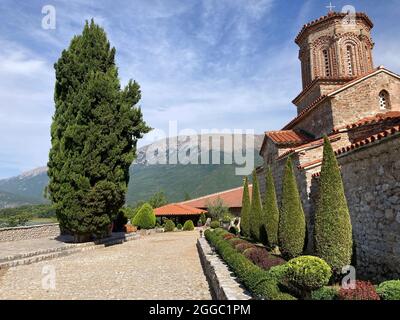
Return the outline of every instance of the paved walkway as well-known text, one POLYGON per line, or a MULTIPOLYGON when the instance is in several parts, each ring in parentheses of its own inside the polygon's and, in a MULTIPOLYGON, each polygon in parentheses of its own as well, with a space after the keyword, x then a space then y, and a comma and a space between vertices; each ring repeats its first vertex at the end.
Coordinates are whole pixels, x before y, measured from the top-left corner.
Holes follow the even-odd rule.
POLYGON ((162 233, 144 236, 138 240, 132 241, 119 245, 83 252, 60 258, 28 265, 11 268, 6 271, 0 271, 0 299, 158 299, 211 299, 208 285, 201 266, 196 246, 198 231, 188 232, 162 233), (52 283, 52 269, 55 274, 55 289, 51 289, 52 283))

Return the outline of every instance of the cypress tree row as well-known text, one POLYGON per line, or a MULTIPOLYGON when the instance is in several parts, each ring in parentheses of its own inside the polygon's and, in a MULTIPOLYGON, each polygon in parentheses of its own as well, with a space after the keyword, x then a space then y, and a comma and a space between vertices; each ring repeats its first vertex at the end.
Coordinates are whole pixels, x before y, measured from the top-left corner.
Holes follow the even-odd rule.
POLYGON ((67 229, 75 235, 75 241, 87 241, 91 235, 104 236, 117 213, 124 203, 129 179, 129 168, 135 157, 137 140, 150 129, 143 120, 141 110, 136 106, 141 96, 139 85, 132 81, 121 91, 115 59, 115 48, 111 48, 104 30, 92 21, 86 23, 82 34, 73 38, 68 49, 64 50, 55 67, 56 74, 55 95, 55 112, 51 129, 51 149, 49 154, 48 173, 50 180, 47 190, 55 207, 61 229, 67 229))
POLYGON ((351 264, 352 250, 352 228, 350 216, 340 171, 337 160, 329 140, 326 136, 324 142, 323 160, 322 164, 320 180, 319 195, 315 216, 314 239, 315 237, 315 252, 317 256, 323 259, 330 265, 332 269, 339 272, 343 266, 351 264))
POLYGON ((243 236, 250 237, 250 212, 251 206, 249 192, 248 178, 246 176, 244 180, 243 193, 242 201, 241 218, 240 225, 241 233, 243 236))
POLYGON ((280 249, 284 257, 288 259, 294 258, 300 255, 303 251, 305 239, 306 231, 305 217, 298 189, 291 158, 289 157, 286 164, 283 178, 282 199, 279 223, 279 230, 278 234, 279 238, 280 249))
POLYGON ((261 233, 260 233, 262 226, 262 205, 257 176, 255 169, 253 172, 253 181, 252 194, 251 205, 250 224, 251 236, 254 240, 259 241, 261 241, 261 233))
POLYGON ((279 211, 275 187, 271 169, 269 166, 266 170, 266 189, 264 203, 263 207, 264 219, 263 217, 264 225, 264 232, 267 236, 266 243, 273 247, 278 245, 278 235, 279 215, 279 211))

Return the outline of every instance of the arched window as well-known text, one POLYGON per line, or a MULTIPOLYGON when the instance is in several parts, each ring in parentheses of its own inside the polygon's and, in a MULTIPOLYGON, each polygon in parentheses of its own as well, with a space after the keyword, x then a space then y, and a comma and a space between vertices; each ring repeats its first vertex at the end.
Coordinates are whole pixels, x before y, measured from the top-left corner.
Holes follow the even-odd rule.
POLYGON ((331 75, 330 64, 329 59, 329 55, 328 50, 324 49, 326 50, 323 50, 323 57, 324 61, 325 75, 326 77, 330 77, 331 75))
POLYGON ((351 45, 348 45, 346 48, 346 60, 347 68, 349 76, 353 76, 354 74, 354 67, 353 54, 353 49, 351 45))
POLYGON ((380 110, 389 110, 390 108, 390 99, 389 94, 386 90, 382 90, 379 94, 379 102, 380 110))

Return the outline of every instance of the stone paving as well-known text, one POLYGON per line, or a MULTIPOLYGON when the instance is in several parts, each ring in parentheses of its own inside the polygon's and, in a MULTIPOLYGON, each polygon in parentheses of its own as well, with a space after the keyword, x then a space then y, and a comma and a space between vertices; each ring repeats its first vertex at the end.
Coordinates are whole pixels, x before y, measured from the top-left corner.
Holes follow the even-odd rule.
POLYGON ((96 250, 83 252, 64 257, 58 258, 29 265, 14 267, 3 271, 0 277, 0 299, 151 299, 155 300, 168 299, 211 299, 211 295, 207 281, 203 272, 196 246, 196 241, 199 235, 198 231, 188 232, 160 233, 142 237, 137 240, 118 245, 96 250), (52 289, 52 270, 55 270, 55 289, 52 289))

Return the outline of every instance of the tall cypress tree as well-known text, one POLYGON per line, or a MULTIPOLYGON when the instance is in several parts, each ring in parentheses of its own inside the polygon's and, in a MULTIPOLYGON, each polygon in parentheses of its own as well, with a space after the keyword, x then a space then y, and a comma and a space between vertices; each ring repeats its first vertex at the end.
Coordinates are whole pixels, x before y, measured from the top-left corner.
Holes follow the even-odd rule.
POLYGON ((266 242, 273 247, 278 245, 278 233, 279 215, 279 211, 275 187, 271 169, 269 166, 266 170, 266 189, 263 208, 263 223, 264 221, 263 230, 264 230, 263 234, 266 234, 267 238, 262 242, 266 242))
POLYGON ((251 206, 250 199, 248 182, 248 178, 246 176, 244 180, 243 193, 242 201, 241 218, 240 225, 241 233, 243 236, 250 237, 250 214, 251 206))
POLYGON ((315 252, 317 256, 322 258, 331 266, 333 270, 340 271, 342 267, 351 263, 352 251, 352 229, 351 220, 343 185, 340 169, 329 139, 325 136, 324 141, 323 159, 320 178, 319 197, 315 217, 314 238, 315 236, 315 252))
POLYGON ((305 239, 306 231, 305 217, 300 197, 294 172, 291 158, 289 157, 286 164, 283 178, 282 199, 279 224, 279 230, 278 230, 280 249, 282 253, 286 258, 291 259, 300 255, 303 251, 305 239))
POLYGON ((257 175, 255 169, 253 172, 253 178, 252 197, 251 201, 250 222, 250 231, 252 238, 257 241, 261 241, 261 233, 260 233, 262 226, 262 205, 257 175))
POLYGON ((51 140, 52 146, 49 154, 48 173, 50 179, 48 189, 50 198, 55 205, 57 215, 61 228, 71 231, 75 236, 75 241, 86 241, 92 233, 100 236, 104 235, 115 216, 124 203, 129 179, 129 168, 135 157, 137 140, 150 129, 143 120, 141 110, 136 106, 141 97, 140 86, 135 82, 129 81, 128 85, 121 91, 115 59, 115 48, 111 48, 104 30, 92 21, 86 22, 82 34, 73 38, 68 49, 64 50, 55 67, 56 74, 55 95, 55 112, 51 129, 51 140))

